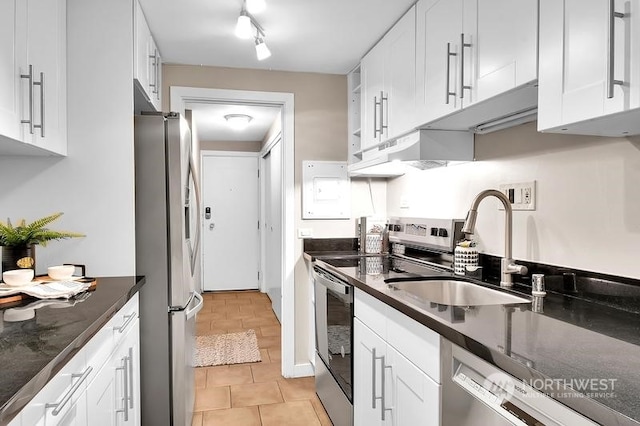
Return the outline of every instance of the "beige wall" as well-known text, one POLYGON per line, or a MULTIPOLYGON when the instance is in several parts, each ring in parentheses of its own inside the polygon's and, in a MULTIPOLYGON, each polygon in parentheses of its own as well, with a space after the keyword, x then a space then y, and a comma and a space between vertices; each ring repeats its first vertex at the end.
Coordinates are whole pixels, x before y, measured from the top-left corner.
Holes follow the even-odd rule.
MULTIPOLYGON (((515 211, 513 215, 513 254, 514 258, 636 278, 640 278, 638 262, 640 231, 640 137, 626 138, 609 138, 538 133, 534 122, 509 129, 476 137, 476 162, 446 168, 412 172, 388 182, 388 214, 407 216, 447 217, 464 218, 473 198, 481 190, 507 183, 537 181, 536 211, 515 211), (408 209, 400 209, 400 197, 406 198, 410 205, 408 209)), ((498 201, 488 198, 480 204, 476 235, 482 251, 499 256, 504 254, 504 213, 498 210, 498 201)))
MULTIPOLYGON (((296 227, 312 228, 314 237, 354 236, 353 220, 319 220, 309 221, 301 219, 301 162, 305 160, 346 161, 347 155, 347 76, 309 73, 303 73, 179 65, 163 65, 163 93, 168 95, 170 86, 177 86, 260 91, 288 92, 294 94, 295 110, 294 122, 295 146, 295 209, 296 227)), ((310 297, 307 270, 302 257, 302 240, 297 240, 294 248, 296 255, 295 282, 295 319, 296 363, 307 363, 309 359, 308 353, 310 337, 308 320, 310 297)), ((384 185, 374 182, 374 195, 384 191, 384 185)), ((168 110, 170 99, 164 95, 163 109, 168 110)), ((377 197, 379 205, 378 210, 384 209, 384 199, 377 197)), ((362 183, 356 184, 356 188, 367 186, 362 183)), ((370 199, 367 187, 366 200, 370 199)))
POLYGON ((200 150, 232 151, 251 152, 259 152, 261 148, 261 141, 254 142, 238 141, 200 141, 200 150))

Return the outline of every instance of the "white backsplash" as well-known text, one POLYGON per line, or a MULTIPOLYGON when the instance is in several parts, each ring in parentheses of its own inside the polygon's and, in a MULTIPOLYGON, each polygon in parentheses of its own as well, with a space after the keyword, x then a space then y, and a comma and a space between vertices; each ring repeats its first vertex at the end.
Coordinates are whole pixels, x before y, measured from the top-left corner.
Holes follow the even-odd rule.
MULTIPOLYGON (((476 137, 476 162, 423 171, 415 170, 401 177, 389 180, 387 186, 387 215, 464 218, 475 195, 483 189, 498 188, 499 184, 537 180, 536 211, 513 211, 513 258, 624 276, 640 278, 640 137, 618 139, 537 133, 534 122, 506 130, 476 137)), ((504 256, 504 212, 498 209, 499 201, 489 198, 480 204, 475 238, 479 243, 481 252, 504 256)))

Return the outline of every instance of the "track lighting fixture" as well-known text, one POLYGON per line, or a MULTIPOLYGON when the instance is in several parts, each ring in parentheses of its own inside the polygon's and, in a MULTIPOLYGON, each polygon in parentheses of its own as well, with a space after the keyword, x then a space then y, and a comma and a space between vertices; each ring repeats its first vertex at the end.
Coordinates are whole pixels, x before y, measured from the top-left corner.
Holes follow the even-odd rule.
POLYGON ((271 56, 271 53, 265 42, 265 34, 263 29, 253 16, 248 11, 249 7, 259 10, 264 9, 264 0, 246 0, 244 3, 237 21, 235 32, 236 36, 242 39, 247 39, 254 38, 257 58, 259 60, 263 60, 271 56))

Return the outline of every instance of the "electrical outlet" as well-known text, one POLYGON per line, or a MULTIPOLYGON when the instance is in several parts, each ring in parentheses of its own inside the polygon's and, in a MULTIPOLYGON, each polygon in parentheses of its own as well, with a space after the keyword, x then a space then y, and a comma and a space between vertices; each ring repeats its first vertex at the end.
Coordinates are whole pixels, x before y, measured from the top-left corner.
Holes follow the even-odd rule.
MULTIPOLYGON (((528 181, 530 182, 503 184, 499 186, 500 191, 504 193, 511 202, 512 210, 536 210, 535 202, 536 186, 536 181, 528 181)), ((501 203, 500 205, 499 210, 504 210, 501 203)))
POLYGON ((403 195, 400 198, 400 208, 403 209, 408 209, 410 206, 409 198, 407 196, 403 195))

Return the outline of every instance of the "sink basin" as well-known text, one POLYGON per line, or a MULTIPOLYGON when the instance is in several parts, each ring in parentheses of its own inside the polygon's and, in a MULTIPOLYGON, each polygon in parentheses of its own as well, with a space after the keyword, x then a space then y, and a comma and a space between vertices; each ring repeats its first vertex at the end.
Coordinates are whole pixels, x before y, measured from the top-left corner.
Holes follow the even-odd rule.
POLYGON ((464 306, 497 305, 516 304, 531 303, 530 299, 505 292, 492 289, 466 281, 451 279, 438 279, 436 280, 404 281, 394 282, 388 282, 390 287, 399 290, 403 290, 415 297, 421 300, 451 306, 464 306))

